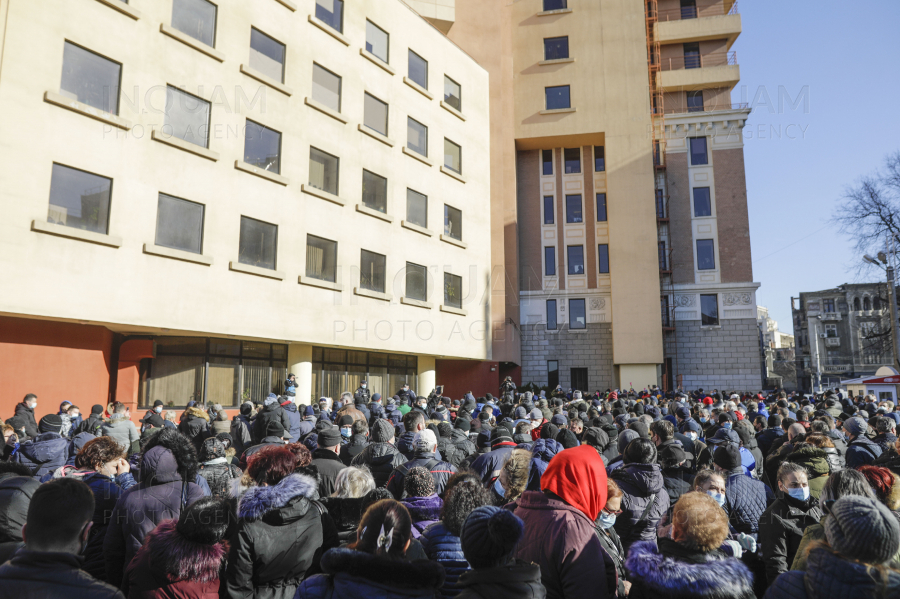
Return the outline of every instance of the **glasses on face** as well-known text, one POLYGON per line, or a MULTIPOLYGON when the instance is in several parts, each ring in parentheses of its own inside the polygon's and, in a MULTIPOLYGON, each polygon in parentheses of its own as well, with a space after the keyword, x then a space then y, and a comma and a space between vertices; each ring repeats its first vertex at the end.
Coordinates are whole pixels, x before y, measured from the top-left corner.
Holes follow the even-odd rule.
POLYGON ((607 515, 614 515, 616 516, 622 514, 622 510, 621 509, 614 511, 612 511, 606 508, 603 508, 602 512, 607 515))

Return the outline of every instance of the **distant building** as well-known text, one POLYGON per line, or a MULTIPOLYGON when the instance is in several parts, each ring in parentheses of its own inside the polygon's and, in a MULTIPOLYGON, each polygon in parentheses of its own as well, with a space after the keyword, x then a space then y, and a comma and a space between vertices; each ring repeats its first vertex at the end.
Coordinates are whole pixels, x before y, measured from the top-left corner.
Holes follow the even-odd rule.
POLYGON ((794 362, 794 336, 778 331, 778 323, 769 317, 768 308, 757 305, 757 324, 759 329, 760 355, 763 378, 763 385, 764 389, 784 388, 788 390, 796 390, 796 378, 794 362))

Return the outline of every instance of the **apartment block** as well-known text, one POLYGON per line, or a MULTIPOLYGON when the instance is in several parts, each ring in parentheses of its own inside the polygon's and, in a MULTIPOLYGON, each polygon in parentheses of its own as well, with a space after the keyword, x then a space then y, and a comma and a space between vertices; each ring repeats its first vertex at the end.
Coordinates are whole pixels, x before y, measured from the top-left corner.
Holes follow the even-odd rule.
MULTIPOLYGON (((193 400, 235 407, 242 401, 281 392, 287 372, 297 374, 299 402, 352 390, 366 377, 373 392, 394 393, 405 382, 426 395, 432 390, 439 358, 496 370, 492 355, 492 169, 489 71, 401 0, 256 0, 234 3, 193 0, 0 0, 0 172, 0 277, 0 408, 6 415, 27 391, 36 393, 47 412, 65 398, 87 410, 114 398, 140 409, 158 399, 177 409, 193 400)), ((432 6, 434 20, 446 18, 441 2, 413 2, 432 6)))

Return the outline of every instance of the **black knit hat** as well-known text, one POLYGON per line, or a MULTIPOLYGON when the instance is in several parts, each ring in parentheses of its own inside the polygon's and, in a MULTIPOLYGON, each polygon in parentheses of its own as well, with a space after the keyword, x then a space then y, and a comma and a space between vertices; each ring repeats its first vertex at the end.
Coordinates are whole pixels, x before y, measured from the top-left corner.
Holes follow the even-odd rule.
POLYGON ((742 462, 739 449, 737 445, 730 443, 726 443, 714 450, 713 462, 721 468, 725 470, 732 470, 740 466, 742 462))
POLYGON ((341 427, 347 426, 351 426, 354 421, 353 416, 348 414, 344 414, 346 415, 341 416, 337 424, 341 427))
POLYGON ((455 428, 468 432, 471 430, 471 425, 468 419, 458 417, 455 421, 455 428))
POLYGON ((555 440, 560 443, 563 447, 565 449, 576 447, 579 445, 578 439, 573 432, 567 429, 562 429, 557 435, 555 440))
MULTIPOLYGON (((158 399, 154 401, 153 406, 154 408, 159 406, 163 406, 164 405, 162 401, 158 399)), ((101 407, 100 412, 104 411, 103 410, 101 405, 101 407)), ((94 406, 95 408, 98 406, 94 406)))
POLYGON ((452 433, 453 427, 449 424, 451 423, 443 422, 438 425, 439 434, 441 438, 450 438, 452 433))
POLYGON ((489 449, 491 446, 491 431, 484 430, 477 434, 476 443, 476 447, 480 449, 489 449))
POLYGON ((557 426, 550 423, 545 423, 541 428, 540 438, 545 439, 555 439, 559 432, 559 428, 557 426))
POLYGON ((103 406, 99 404, 94 404, 96 405, 93 405, 91 410, 91 414, 101 414, 105 411, 103 406))
POLYGON ((830 547, 845 557, 868 564, 878 565, 887 563, 896 555, 900 546, 900 525, 892 512, 877 500, 855 495, 846 495, 835 502, 831 507, 831 514, 823 521, 826 537, 830 547))
POLYGON ((329 448, 340 444, 341 440, 340 428, 332 426, 327 429, 320 431, 317 437, 317 441, 320 448, 329 448))
POLYGON ((507 428, 502 426, 498 426, 490 432, 490 444, 492 448, 504 442, 512 443, 513 440, 507 428))
POLYGON ((232 509, 229 504, 227 499, 212 496, 199 499, 186 508, 182 513, 176 526, 176 530, 183 538, 194 543, 206 545, 213 545, 222 541, 226 536, 230 522, 232 509))
POLYGON ((502 564, 510 559, 524 531, 524 522, 508 510, 493 506, 482 506, 474 509, 469 515, 463 525, 460 536, 461 544, 466 559, 474 569, 487 568, 502 564))
POLYGON ((49 414, 40 419, 38 427, 40 433, 46 433, 51 432, 60 433, 62 426, 62 420, 60 416, 55 414, 49 414))
POLYGON ((266 435, 268 436, 283 437, 285 433, 285 429, 281 423, 277 421, 270 421, 266 427, 266 435))

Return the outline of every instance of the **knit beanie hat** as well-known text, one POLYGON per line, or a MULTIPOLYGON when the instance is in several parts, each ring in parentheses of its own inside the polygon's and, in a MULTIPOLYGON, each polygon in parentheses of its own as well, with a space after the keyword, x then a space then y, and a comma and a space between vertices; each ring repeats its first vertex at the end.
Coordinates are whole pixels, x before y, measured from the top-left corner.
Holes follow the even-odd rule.
POLYGON ((639 434, 635 431, 631 429, 626 429, 619 434, 617 442, 617 447, 619 454, 623 454, 625 449, 630 442, 635 439, 639 438, 639 434))
POLYGON ((103 406, 99 404, 94 404, 96 405, 93 405, 91 410, 91 414, 101 414, 105 411, 103 406))
POLYGON ((482 506, 474 509, 469 515, 463 525, 460 536, 461 546, 467 561, 475 569, 492 567, 508 561, 515 549, 524 531, 523 521, 508 510, 493 506, 482 506))
POLYGON ((609 437, 605 431, 598 427, 590 427, 585 430, 583 437, 583 442, 602 451, 608 447, 609 443, 609 437))
POLYGON ((40 433, 47 433, 49 432, 60 433, 62 426, 62 420, 60 416, 56 414, 50 414, 43 417, 39 422, 38 428, 40 433))
POLYGON ((371 438, 373 442, 380 442, 382 443, 387 442, 394 437, 394 429, 386 420, 378 419, 373 425, 371 433, 371 438))
POLYGON ((341 440, 340 427, 330 426, 328 428, 320 431, 317 436, 317 442, 319 447, 328 448, 333 447, 340 444, 341 440))
POLYGON ((857 417, 850 418, 844 421, 843 426, 851 435, 858 437, 866 433, 868 426, 867 422, 862 418, 857 416, 857 417))
POLYGON ((484 430, 478 434, 476 440, 476 447, 480 449, 489 449, 491 446, 491 431, 484 430))
POLYGON ((226 450, 230 447, 233 447, 234 443, 232 435, 230 433, 222 432, 224 433, 219 433, 214 437, 219 440, 223 443, 226 450))
POLYGON ((888 508, 876 500, 856 495, 847 495, 837 500, 831 507, 831 515, 823 521, 826 537, 830 546, 844 557, 875 565, 883 564, 890 561, 897 553, 900 546, 900 523, 888 508))
POLYGON ((490 444, 492 448, 502 443, 514 443, 512 436, 509 431, 505 426, 498 426, 490 432, 490 444))
POLYGON ((451 425, 446 422, 441 422, 438 426, 440 437, 445 438, 450 438, 453 430, 451 425))
POLYGON ((541 428, 540 438, 545 439, 555 439, 559 432, 559 428, 551 423, 545 423, 541 428))
POLYGON ((471 429, 471 425, 469 420, 464 418, 457 418, 454 424, 455 428, 459 429, 468 433, 471 429))
POLYGON ((246 417, 249 417, 251 413, 254 405, 250 402, 245 402, 239 407, 240 414, 246 417))
POLYGON ((514 419, 518 420, 528 419, 528 413, 526 409, 522 406, 517 406, 514 411, 514 419))
POLYGON ((566 429, 562 429, 557 435, 555 440, 561 444, 564 449, 568 449, 579 446, 580 444, 577 438, 573 432, 566 429))
POLYGON ((281 423, 277 421, 272 421, 267 424, 266 429, 266 436, 283 437, 285 433, 285 429, 281 423))
POLYGON ((223 442, 217 438, 211 437, 204 441, 199 454, 199 462, 207 462, 217 458, 225 458, 225 446, 223 442))
POLYGON ((427 468, 421 467, 414 467, 409 470, 404 479, 404 488, 408 496, 413 497, 427 497, 435 493, 435 487, 433 475, 427 468))
POLYGON ((264 405, 267 406, 277 403, 277 396, 274 394, 269 394, 265 400, 264 401, 264 405))
POLYGON ((727 443, 714 450, 713 462, 721 468, 725 470, 731 470, 740 466, 742 462, 738 445, 727 443))
MULTIPOLYGON (((176 526, 176 530, 180 536, 191 542, 206 545, 213 545, 219 543, 225 538, 228 528, 230 515, 233 509, 227 499, 210 496, 199 499, 183 510, 176 526)), ((203 567, 197 567, 197 575, 203 571, 203 567)), ((199 560, 193 560, 193 564, 199 563, 199 560)), ((189 578, 197 579, 196 575, 189 578)))
POLYGON ((339 418, 338 423, 340 427, 348 426, 352 426, 354 421, 353 416, 349 415, 350 414, 345 414, 339 418))

